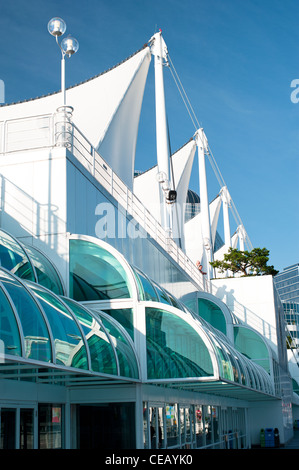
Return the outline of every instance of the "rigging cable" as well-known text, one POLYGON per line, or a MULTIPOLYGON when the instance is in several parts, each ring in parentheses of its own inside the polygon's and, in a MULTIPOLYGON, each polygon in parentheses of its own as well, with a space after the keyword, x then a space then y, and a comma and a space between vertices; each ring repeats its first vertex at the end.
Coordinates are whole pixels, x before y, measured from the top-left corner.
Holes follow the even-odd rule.
MULTIPOLYGON (((181 96, 195 129, 196 130, 201 127, 195 113, 190 101, 179 77, 171 59, 169 52, 167 56, 168 62, 168 67, 181 96)), ((218 166, 215 159, 211 149, 208 144, 208 150, 207 155, 217 180, 221 189, 223 186, 227 186, 218 166)), ((234 218, 237 225, 242 225, 245 231, 244 225, 233 201, 231 197, 231 203, 232 213, 234 218)), ((250 240, 246 231, 246 238, 251 249, 253 248, 250 240)))

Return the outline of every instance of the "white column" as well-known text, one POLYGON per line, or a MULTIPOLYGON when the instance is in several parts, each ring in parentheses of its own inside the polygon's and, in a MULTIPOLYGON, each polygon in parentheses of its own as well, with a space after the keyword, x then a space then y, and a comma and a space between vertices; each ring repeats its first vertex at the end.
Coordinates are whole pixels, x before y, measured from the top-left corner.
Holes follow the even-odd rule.
MULTIPOLYGON (((151 38, 151 52, 154 56, 155 60, 155 95, 156 117, 156 140, 157 156, 158 174, 164 174, 164 189, 170 179, 169 162, 168 131, 167 126, 164 85, 163 66, 164 61, 167 61, 167 48, 160 31, 151 38)), ((162 179, 160 178, 161 183, 160 188, 161 220, 162 225, 166 230, 170 229, 170 222, 169 213, 165 198, 165 194, 162 187, 162 179)))
POLYGON ((195 134, 195 138, 198 149, 199 180, 200 192, 201 223, 202 227, 202 234, 204 253, 204 258, 202 261, 203 269, 207 272, 208 280, 210 280, 212 270, 210 264, 209 264, 212 259, 212 252, 211 231, 210 220, 209 207, 208 194, 206 172, 205 157, 205 153, 208 148, 208 144, 206 136, 203 129, 199 129, 195 134))
POLYGON ((230 195, 226 186, 224 186, 221 190, 220 194, 221 194, 222 201, 223 205, 223 212, 224 232, 224 240, 225 244, 227 247, 231 247, 231 237, 230 230, 229 213, 229 209, 231 201, 230 195))
POLYGON ((65 106, 66 104, 66 98, 65 81, 65 56, 63 56, 61 60, 61 89, 63 102, 62 105, 65 106))

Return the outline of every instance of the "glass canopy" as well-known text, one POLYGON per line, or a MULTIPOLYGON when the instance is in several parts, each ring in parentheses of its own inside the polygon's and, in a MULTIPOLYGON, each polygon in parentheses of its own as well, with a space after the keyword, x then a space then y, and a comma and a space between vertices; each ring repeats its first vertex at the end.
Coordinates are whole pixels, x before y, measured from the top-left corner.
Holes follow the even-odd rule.
POLYGON ((234 344, 237 350, 250 359, 261 366, 270 374, 270 361, 269 350, 267 346, 263 337, 255 331, 243 325, 234 325, 234 344))
POLYGON ((21 280, 6 270, 0 268, 0 337, 4 344, 4 351, 5 357, 10 358, 18 356, 33 361, 43 361, 48 368, 51 364, 65 367, 122 377, 138 378, 138 369, 137 360, 133 345, 129 335, 107 317, 104 313, 95 315, 77 302, 58 296, 44 287, 30 281, 21 280))
POLYGON ((186 320, 164 309, 146 307, 146 331, 147 353, 147 371, 149 379, 159 379, 201 377, 210 377, 215 374, 211 358, 211 354, 201 336, 186 320))
MULTIPOLYGON (((239 347, 235 348, 226 337, 227 330, 225 314, 215 303, 207 299, 198 298, 198 314, 192 311, 161 286, 154 282, 138 268, 129 264, 120 254, 106 243, 90 237, 84 239, 76 238, 70 240, 70 277, 71 293, 77 301, 99 301, 109 302, 110 308, 105 307, 108 316, 101 322, 118 346, 116 353, 121 367, 127 367, 131 362, 130 356, 126 355, 121 335, 114 333, 115 324, 109 324, 116 318, 133 339, 135 330, 133 308, 113 308, 113 301, 137 298, 145 307, 147 376, 148 380, 153 381, 203 379, 219 378, 243 386, 273 394, 273 385, 270 375, 257 363, 252 362, 239 347), (123 355, 127 357, 123 363, 123 355)), ((95 308, 101 308, 101 302, 95 308)))
POLYGON ((48 288, 59 295, 63 295, 64 291, 60 277, 52 262, 42 253, 34 247, 23 244, 9 234, 2 230, 0 230, 0 265, 18 277, 24 279, 39 283, 43 286, 48 288))
POLYGON ((214 303, 209 300, 201 298, 198 298, 198 310, 200 317, 204 318, 206 321, 223 333, 227 335, 226 320, 224 314, 220 308, 214 303))
POLYGON ((98 244, 88 240, 80 239, 71 239, 69 243, 70 257, 70 296, 78 301, 91 300, 124 299, 133 297, 132 291, 133 287, 128 279, 128 275, 121 262, 110 252, 98 244))

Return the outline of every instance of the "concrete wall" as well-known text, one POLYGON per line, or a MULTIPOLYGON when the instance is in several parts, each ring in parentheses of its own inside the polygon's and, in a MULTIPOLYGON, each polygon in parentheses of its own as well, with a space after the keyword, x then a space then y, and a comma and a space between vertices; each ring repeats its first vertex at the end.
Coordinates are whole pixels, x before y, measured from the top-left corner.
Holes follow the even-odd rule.
POLYGON ((252 446, 256 446, 260 445, 260 433, 261 429, 272 428, 279 428, 280 443, 284 444, 290 440, 293 436, 293 427, 289 425, 285 422, 284 415, 281 411, 282 404, 280 400, 275 401, 262 401, 258 402, 249 408, 248 413, 249 426, 251 442, 252 446))

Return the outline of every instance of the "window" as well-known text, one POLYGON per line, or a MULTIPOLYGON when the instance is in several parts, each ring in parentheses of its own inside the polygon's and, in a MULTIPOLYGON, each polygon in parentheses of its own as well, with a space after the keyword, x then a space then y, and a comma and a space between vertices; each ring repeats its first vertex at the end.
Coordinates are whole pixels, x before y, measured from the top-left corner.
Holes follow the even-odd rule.
POLYGON ((154 379, 171 378, 200 377, 213 375, 213 368, 210 354, 204 342, 198 333, 184 320, 172 313, 160 309, 150 308, 146 308, 146 329, 147 353, 148 379, 154 379))
POLYGON ((52 291, 58 295, 63 295, 64 292, 60 278, 53 265, 47 258, 47 257, 34 247, 25 246, 27 251, 34 266, 37 277, 37 282, 41 285, 47 288, 52 291))
POLYGON ((0 265, 10 271, 15 275, 21 278, 30 280, 35 282, 35 278, 33 268, 27 255, 24 250, 21 246, 14 238, 2 231, 0 231, 0 265))
POLYGON ((63 409, 62 405, 50 404, 40 404, 38 408, 38 418, 39 440, 39 449, 62 449, 63 447, 64 434, 63 433, 63 409))
POLYGON ((22 356, 21 348, 21 344, 19 332, 16 319, 12 309, 7 299, 2 290, 0 290, 0 334, 1 340, 4 345, 4 352, 5 354, 22 356))
POLYGON ((102 247, 90 241, 72 239, 70 242, 70 296, 74 299, 80 301, 131 298, 132 294, 127 275, 121 263, 112 254, 102 247))
POLYGON ((25 356, 31 359, 41 360, 49 363, 52 359, 52 355, 49 334, 45 321, 40 310, 29 293, 20 282, 4 272, 0 272, 0 277, 1 281, 7 290, 14 304, 20 319, 25 341, 25 356))

